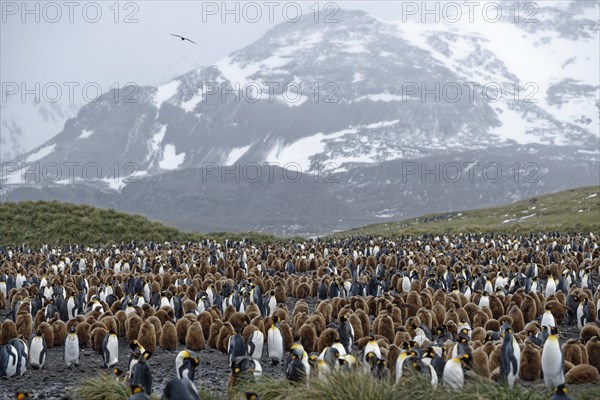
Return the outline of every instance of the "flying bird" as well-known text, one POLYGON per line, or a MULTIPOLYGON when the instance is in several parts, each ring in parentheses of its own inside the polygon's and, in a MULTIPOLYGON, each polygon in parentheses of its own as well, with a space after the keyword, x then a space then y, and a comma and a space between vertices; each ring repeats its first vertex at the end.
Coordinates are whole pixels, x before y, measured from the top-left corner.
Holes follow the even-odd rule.
POLYGON ((194 44, 195 44, 197 43, 193 41, 188 38, 184 37, 180 35, 170 33, 172 34, 170 35, 181 38, 182 41, 185 41, 186 40, 194 44))

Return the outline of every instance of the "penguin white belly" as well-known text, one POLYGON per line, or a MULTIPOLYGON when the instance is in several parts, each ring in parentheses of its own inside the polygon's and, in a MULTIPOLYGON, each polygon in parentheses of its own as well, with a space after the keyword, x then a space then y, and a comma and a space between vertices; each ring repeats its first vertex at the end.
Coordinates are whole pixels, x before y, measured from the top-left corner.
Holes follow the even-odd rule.
POLYGON ((549 328, 555 327, 555 321, 554 317, 551 312, 545 312, 543 315, 541 322, 541 327, 546 326, 549 328))
POLYGON ((558 340, 555 338, 549 337, 546 342, 543 349, 541 358, 542 370, 544 377, 545 386, 552 388, 564 383, 563 361, 562 354, 558 340))
POLYGON ((443 384, 453 389, 457 390, 462 388, 464 384, 464 374, 462 368, 461 362, 456 358, 447 361, 444 367, 443 374, 443 384))
POLYGON ((404 361, 405 361, 408 355, 405 350, 404 352, 400 353, 396 361, 395 372, 395 381, 397 384, 400 380, 402 376, 403 368, 404 361))
POLYGON ((259 361, 262 356, 263 349, 264 343, 264 334, 260 330, 256 330, 249 336, 248 347, 248 354, 254 359, 259 361))
POLYGON ((490 305, 489 302, 489 297, 487 296, 482 296, 479 301, 479 307, 483 308, 484 307, 488 307, 488 309, 490 305))
POLYGON ((431 384, 433 389, 436 389, 438 385, 438 378, 437 373, 434 368, 430 363, 428 366, 431 377, 431 384))
POLYGON ((77 336, 69 334, 65 341, 64 356, 64 360, 67 367, 74 365, 79 365, 79 342, 77 336))
POLYGON ((587 322, 588 321, 582 321, 583 313, 583 305, 580 303, 578 306, 576 313, 578 329, 581 330, 583 327, 587 322))
POLYGON ((118 340, 116 335, 111 334, 108 338, 105 351, 107 351, 104 356, 106 366, 110 368, 114 366, 118 361, 118 340))
POLYGON ((30 346, 30 363, 31 367, 36 368, 43 368, 45 362, 46 356, 46 350, 44 344, 44 340, 42 336, 35 336, 32 340, 30 346))
POLYGON ((7 355, 8 361, 7 359, 5 374, 7 377, 11 377, 17 374, 18 354, 17 349, 10 345, 6 345, 7 355))
POLYGON ((268 317, 272 317, 274 314, 276 307, 276 301, 275 296, 271 296, 269 299, 269 303, 268 304, 269 310, 268 317))
POLYGON ((403 292, 409 292, 410 290, 411 284, 409 279, 406 275, 405 277, 404 275, 402 283, 402 288, 403 292))
POLYGON ((283 339, 281 331, 277 327, 273 325, 269 330, 267 339, 268 351, 269 358, 274 361, 279 362, 283 358, 284 346, 283 339))

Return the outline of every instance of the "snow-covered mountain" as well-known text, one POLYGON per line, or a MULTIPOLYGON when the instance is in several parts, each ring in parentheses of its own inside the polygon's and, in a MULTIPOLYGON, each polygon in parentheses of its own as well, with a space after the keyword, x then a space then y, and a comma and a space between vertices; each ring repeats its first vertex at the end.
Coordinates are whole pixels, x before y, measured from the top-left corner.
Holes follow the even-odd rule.
MULTIPOLYGON (((169 195, 159 202, 163 179, 184 184, 192 171, 202 176, 218 167, 235 164, 243 171, 249 165, 268 163, 303 173, 308 181, 322 173, 336 175, 338 184, 313 186, 309 182, 286 187, 291 196, 301 196, 306 190, 328 192, 314 206, 335 200, 347 205, 330 214, 336 223, 322 219, 318 226, 297 215, 282 232, 323 232, 376 218, 398 218, 441 209, 495 204, 524 196, 581 184, 597 184, 598 142, 600 136, 599 27, 600 8, 597 2, 571 3, 567 6, 539 8, 537 24, 516 23, 508 18, 499 23, 437 24, 385 21, 358 11, 339 11, 337 24, 317 24, 311 19, 277 25, 252 45, 235 52, 214 65, 193 70, 159 87, 140 87, 134 102, 116 101, 114 93, 105 93, 98 102, 85 105, 60 133, 41 146, 14 161, 29 163, 56 163, 64 169, 51 179, 57 189, 24 187, 22 173, 5 174, 4 199, 37 198, 42 193, 76 201, 83 185, 86 191, 100 189, 111 199, 95 203, 140 212, 187 227, 205 229, 236 229, 235 214, 244 204, 244 195, 257 189, 247 184, 223 215, 223 225, 192 222, 207 214, 212 200, 219 202, 219 181, 203 182, 214 189, 207 194, 205 208, 193 206, 197 191, 169 186, 169 195), (399 170, 404 162, 502 161, 508 169, 511 154, 519 154, 518 161, 536 163, 546 184, 524 189, 517 181, 508 184, 512 189, 503 194, 480 187, 480 201, 464 202, 459 191, 451 202, 447 196, 458 186, 447 185, 442 198, 429 198, 408 209, 403 197, 414 196, 414 191, 394 190, 395 197, 371 197, 386 185, 399 185, 399 170), (177 198, 178 190, 189 195, 177 201, 196 211, 175 219, 163 213, 168 197, 177 198), (64 165, 66 161, 95 165, 92 186, 78 166, 64 165), (562 162, 577 170, 577 180, 554 171, 562 162), (132 201, 134 192, 137 201, 152 197, 152 210, 132 201), (135 180, 114 179, 134 174, 135 180)), ((278 229, 257 214, 254 222, 243 229, 278 229)), ((285 211, 290 201, 274 205, 285 211)), ((127 91, 123 90, 118 99, 126 99, 127 91)), ((35 183, 31 173, 24 177, 35 183)), ((496 187, 507 189, 505 181, 496 187)), ((304 210, 311 202, 297 208, 304 210)))

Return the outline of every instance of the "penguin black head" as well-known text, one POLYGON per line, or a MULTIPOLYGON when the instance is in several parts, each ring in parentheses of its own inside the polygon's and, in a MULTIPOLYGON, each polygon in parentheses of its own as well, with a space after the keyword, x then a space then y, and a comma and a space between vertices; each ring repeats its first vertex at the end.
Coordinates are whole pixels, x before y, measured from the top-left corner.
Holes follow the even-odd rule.
POLYGON ((245 392, 246 400, 260 400, 259 395, 253 392, 245 392))
POLYGON ((16 399, 19 400, 31 400, 32 397, 30 393, 28 392, 22 392, 20 391, 16 393, 16 399))
POLYGON ((127 374, 122 370, 118 368, 113 368, 113 373, 115 377, 117 380, 121 379, 125 379, 127 374))
POLYGON ((131 385, 131 392, 132 394, 136 394, 144 392, 144 391, 143 387, 135 385, 131 385))
POLYGON ((75 327, 73 326, 72 325, 69 329, 69 333, 74 334, 72 333, 76 333, 75 327))
POLYGON ((556 327, 551 327, 550 332, 551 335, 557 335, 558 333, 558 328, 556 327))
POLYGON ((555 392, 557 394, 562 394, 566 395, 568 391, 567 386, 566 388, 565 384, 561 384, 557 386, 555 392))

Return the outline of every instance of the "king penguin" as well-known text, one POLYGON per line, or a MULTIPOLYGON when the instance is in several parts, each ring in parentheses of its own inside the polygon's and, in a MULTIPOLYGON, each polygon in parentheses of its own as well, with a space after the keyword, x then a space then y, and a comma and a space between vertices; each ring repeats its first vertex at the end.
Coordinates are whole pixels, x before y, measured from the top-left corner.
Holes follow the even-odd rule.
POLYGON ((565 383, 563 354, 561 348, 558 338, 558 331, 554 326, 551 331, 543 347, 541 359, 542 369, 545 385, 550 388, 553 388, 565 383))
POLYGON ((190 380, 183 378, 175 378, 168 382, 163 392, 162 400, 200 400, 200 396, 190 380))
POLYGON ((506 325, 503 333, 504 337, 501 349, 500 362, 500 378, 502 383, 506 382, 509 388, 513 387, 519 373, 520 361, 520 351, 517 343, 513 336, 513 332, 511 327, 506 325))
POLYGON ((115 331, 112 328, 105 336, 102 343, 102 351, 104 367, 112 368, 118 361, 118 339, 115 331))
POLYGON ((133 392, 135 387, 141 387, 147 395, 152 395, 152 383, 153 379, 150 367, 146 361, 152 354, 146 351, 130 371, 130 384, 133 392))
POLYGON ((276 315, 273 319, 273 323, 268 331, 267 339, 268 355, 271 360, 273 365, 276 365, 282 360, 284 351, 284 343, 283 336, 281 330, 279 326, 280 318, 276 315))
POLYGON ((463 360, 465 360, 470 356, 467 354, 463 354, 461 358, 456 357, 451 359, 446 362, 443 372, 443 384, 448 387, 452 389, 457 390, 461 389, 464 385, 464 379, 463 360))
POLYGON ((254 359, 259 361, 262 356, 263 349, 264 343, 264 334, 260 329, 256 329, 248 336, 247 353, 254 359))
POLYGON ((78 337, 74 325, 69 329, 69 333, 66 335, 64 345, 64 361, 66 366, 70 369, 73 365, 78 366, 80 354, 79 343, 78 337))
POLYGON ((176 370, 177 378, 186 378, 192 381, 194 380, 195 372, 196 367, 199 365, 199 359, 197 355, 193 352, 186 349, 179 352, 176 358, 176 370))
POLYGON ((39 369, 43 368, 46 360, 47 353, 47 349, 45 339, 43 335, 38 331, 31 341, 30 346, 30 353, 29 351, 30 359, 30 366, 35 369, 39 369))

